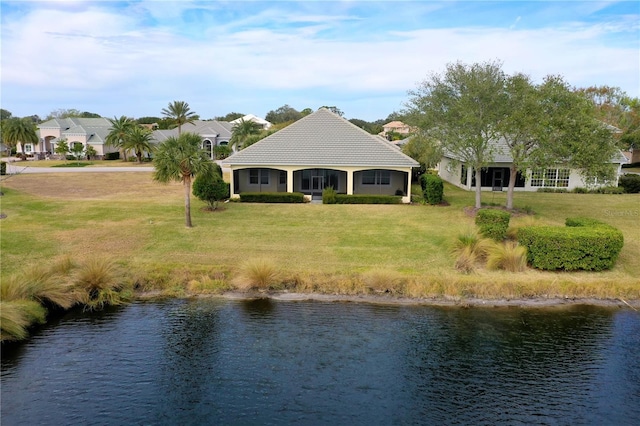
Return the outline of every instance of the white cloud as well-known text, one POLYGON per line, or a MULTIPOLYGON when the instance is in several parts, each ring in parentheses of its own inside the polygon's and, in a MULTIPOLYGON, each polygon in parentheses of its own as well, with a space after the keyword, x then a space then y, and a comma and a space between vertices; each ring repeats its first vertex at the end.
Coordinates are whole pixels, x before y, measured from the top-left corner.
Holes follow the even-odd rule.
MULTIPOLYGON (((281 96, 279 105, 290 102, 287 97, 315 99, 350 98, 360 106, 364 99, 401 98, 430 72, 442 70, 446 63, 455 61, 472 62, 499 59, 507 72, 525 72, 540 81, 546 74, 561 74, 573 85, 607 84, 619 86, 633 96, 640 96, 638 29, 638 16, 623 17, 617 22, 593 24, 569 23, 561 27, 536 29, 515 29, 520 17, 508 28, 436 28, 407 31, 386 31, 382 28, 368 39, 328 36, 324 32, 360 19, 345 9, 337 16, 303 12, 260 11, 226 23, 191 28, 191 32, 168 25, 173 21, 184 22, 187 6, 159 7, 157 3, 134 5, 129 14, 85 4, 71 11, 42 8, 2 23, 2 73, 3 103, 21 102, 36 105, 43 99, 60 99, 57 107, 63 107, 65 96, 73 93, 75 101, 103 99, 105 105, 117 105, 121 98, 114 100, 109 97, 127 95, 134 100, 129 105, 190 95, 203 99, 217 99, 226 96, 230 104, 241 99, 271 99, 277 92, 281 96), (154 26, 142 25, 148 18, 155 22, 154 26), (258 22, 272 22, 264 27, 258 22)), ((219 8, 218 3, 205 3, 201 5, 214 14, 219 8)), ((146 110, 132 114, 143 115, 150 113, 146 110)))

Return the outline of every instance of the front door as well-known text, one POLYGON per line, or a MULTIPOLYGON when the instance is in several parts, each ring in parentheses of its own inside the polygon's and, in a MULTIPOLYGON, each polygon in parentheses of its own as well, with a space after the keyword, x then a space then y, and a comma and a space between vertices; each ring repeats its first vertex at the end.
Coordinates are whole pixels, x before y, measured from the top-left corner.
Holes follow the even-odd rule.
POLYGON ((322 192, 324 188, 324 176, 312 176, 311 181, 311 196, 318 195, 322 196, 322 192))
POLYGON ((492 186, 496 191, 499 187, 499 190, 502 190, 503 186, 503 178, 504 174, 503 173, 503 169, 495 168, 497 169, 493 169, 493 173, 492 186))

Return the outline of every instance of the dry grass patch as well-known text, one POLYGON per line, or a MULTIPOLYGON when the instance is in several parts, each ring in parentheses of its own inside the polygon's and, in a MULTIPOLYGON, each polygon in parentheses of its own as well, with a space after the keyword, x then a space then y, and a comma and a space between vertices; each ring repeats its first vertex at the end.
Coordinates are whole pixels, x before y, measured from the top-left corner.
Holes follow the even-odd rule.
POLYGON ((511 272, 521 272, 525 270, 527 266, 527 251, 525 247, 521 246, 514 242, 509 242, 494 244, 489 251, 487 258, 487 269, 499 269, 511 272))
POLYGON ((30 300, 18 300, 8 301, 2 300, 0 303, 0 341, 24 340, 28 335, 27 328, 33 324, 41 324, 45 322, 46 316, 46 309, 36 301, 30 300))

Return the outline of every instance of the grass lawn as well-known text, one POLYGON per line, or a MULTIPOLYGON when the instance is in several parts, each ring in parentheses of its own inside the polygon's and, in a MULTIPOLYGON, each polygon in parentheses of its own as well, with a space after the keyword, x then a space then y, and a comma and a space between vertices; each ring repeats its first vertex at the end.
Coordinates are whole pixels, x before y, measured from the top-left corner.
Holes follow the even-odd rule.
MULTIPOLYGON (((184 227, 183 189, 180 184, 163 185, 153 182, 150 173, 125 174, 107 173, 67 173, 45 175, 24 174, 2 181, 1 212, 8 216, 0 221, 1 277, 5 278, 30 263, 53 261, 67 255, 79 261, 98 256, 112 258, 125 268, 134 282, 187 288, 189 282, 207 276, 229 282, 238 274, 242 262, 253 259, 267 259, 280 267, 286 288, 297 291, 309 290, 332 293, 356 293, 366 291, 360 279, 368 274, 398 277, 398 293, 415 297, 474 297, 497 298, 528 297, 591 297, 640 299, 640 195, 516 193, 515 207, 533 209, 537 222, 562 225, 567 216, 586 216, 601 220, 623 230, 625 244, 615 269, 598 273, 556 273, 528 270, 522 273, 482 270, 469 274, 456 272, 449 249, 457 234, 474 227, 473 219, 465 214, 464 207, 472 205, 474 194, 446 185, 444 195, 450 206, 389 205, 256 204, 226 203, 221 211, 204 211, 205 204, 192 197, 193 229, 184 227)), ((484 193, 483 202, 504 203, 504 193, 484 193)), ((514 217, 511 224, 524 223, 532 218, 514 217)))

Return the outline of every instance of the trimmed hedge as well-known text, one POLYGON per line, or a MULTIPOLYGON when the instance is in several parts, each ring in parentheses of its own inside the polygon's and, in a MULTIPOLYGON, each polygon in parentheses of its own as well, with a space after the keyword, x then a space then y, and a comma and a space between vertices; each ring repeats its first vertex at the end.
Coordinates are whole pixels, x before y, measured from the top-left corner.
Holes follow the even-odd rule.
POLYGON ((336 194, 335 197, 336 204, 400 204, 402 201, 402 197, 398 196, 384 195, 355 194, 353 195, 341 194, 336 194))
POLYGON ((477 212, 475 220, 476 225, 478 226, 481 234, 486 237, 498 241, 503 241, 506 237, 511 214, 502 210, 490 209, 482 209, 477 212))
POLYGON ((626 193, 640 193, 640 175, 632 174, 624 174, 619 179, 619 187, 623 188, 626 193))
POLYGON ((444 195, 444 189, 443 180, 438 176, 430 174, 424 174, 422 177, 421 182, 424 181, 424 190, 423 188, 424 199, 430 204, 435 205, 439 204, 443 201, 444 195))
POLYGON ((104 154, 104 160, 116 160, 120 159, 120 152, 111 152, 104 154))
POLYGON ((532 267, 545 270, 557 270, 572 271, 576 270, 599 271, 613 268, 624 243, 623 233, 610 225, 588 218, 567 218, 566 227, 543 226, 523 227, 518 232, 518 242, 527 248, 528 260, 532 267))
POLYGON ((244 192, 240 194, 240 202, 267 203, 304 203, 304 194, 296 192, 292 193, 282 192, 244 192))

